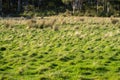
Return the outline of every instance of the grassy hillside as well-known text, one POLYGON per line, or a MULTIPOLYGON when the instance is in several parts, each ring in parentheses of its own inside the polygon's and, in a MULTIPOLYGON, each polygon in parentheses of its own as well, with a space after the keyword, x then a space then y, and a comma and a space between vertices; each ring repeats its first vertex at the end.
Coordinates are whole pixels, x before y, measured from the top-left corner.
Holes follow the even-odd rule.
POLYGON ((49 18, 30 20, 25 20, 21 18, 22 19, 16 20, 12 19, 8 20, 0 20, 0 80, 120 80, 120 28, 119 19, 115 19, 111 20, 108 18, 93 18, 65 17, 67 18, 61 17, 57 18, 55 17, 51 17, 49 18))

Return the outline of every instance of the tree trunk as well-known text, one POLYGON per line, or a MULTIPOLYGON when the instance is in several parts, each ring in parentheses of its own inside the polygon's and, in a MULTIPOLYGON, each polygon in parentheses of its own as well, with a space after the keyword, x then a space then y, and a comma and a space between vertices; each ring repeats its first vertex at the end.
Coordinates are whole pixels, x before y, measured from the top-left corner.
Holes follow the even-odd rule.
POLYGON ((97 15, 98 13, 98 9, 99 5, 98 4, 98 0, 97 1, 97 15))
POLYGON ((108 15, 110 11, 110 4, 108 0, 104 0, 104 13, 106 13, 108 15))
POLYGON ((18 7, 17 11, 20 12, 21 10, 21 0, 18 0, 18 7))
POLYGON ((0 0, 0 12, 2 12, 2 0, 0 0))
POLYGON ((76 3, 74 2, 72 3, 73 15, 75 13, 76 5, 76 3))
POLYGON ((104 0, 104 13, 107 13, 107 0, 104 0))
POLYGON ((78 2, 79 11, 80 10, 82 10, 82 2, 84 1, 80 0, 78 2))
POLYGON ((107 5, 107 14, 111 13, 110 12, 110 4, 108 0, 107 5))
POLYGON ((43 0, 39 0, 38 5, 38 6, 40 10, 41 1, 43 0))
POLYGON ((105 7, 106 9, 105 4, 105 0, 103 0, 103 11, 105 14, 105 7))
MULTIPOLYGON (((27 0, 26 1, 26 6, 30 5, 29 4, 29 1, 27 0)), ((27 9, 25 10, 28 10, 28 7, 26 7, 27 9)))

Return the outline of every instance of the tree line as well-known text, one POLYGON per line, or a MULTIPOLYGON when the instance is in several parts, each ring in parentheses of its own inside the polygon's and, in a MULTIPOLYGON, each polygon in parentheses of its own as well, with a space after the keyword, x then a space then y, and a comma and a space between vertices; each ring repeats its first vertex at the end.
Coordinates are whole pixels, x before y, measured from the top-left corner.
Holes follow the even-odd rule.
POLYGON ((25 15, 29 14, 33 15, 36 14, 41 16, 42 15, 49 15, 47 16, 52 15, 56 15, 62 13, 66 13, 66 15, 70 14, 73 15, 77 15, 84 16, 82 15, 93 16, 112 16, 110 15, 116 16, 120 16, 120 0, 0 0, 0 15, 5 15, 12 14, 10 15, 21 14, 25 15))

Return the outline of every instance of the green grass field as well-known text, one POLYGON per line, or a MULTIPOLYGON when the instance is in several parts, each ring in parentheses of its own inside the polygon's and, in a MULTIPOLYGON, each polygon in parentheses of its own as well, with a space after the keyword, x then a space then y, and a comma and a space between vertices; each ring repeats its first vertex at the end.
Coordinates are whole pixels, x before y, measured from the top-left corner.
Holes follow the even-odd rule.
POLYGON ((64 19, 64 23, 57 22, 56 25, 58 29, 57 30, 51 29, 50 24, 48 27, 42 28, 42 29, 38 27, 36 28, 33 27, 28 29, 26 24, 16 24, 11 26, 7 24, 1 22, 0 27, 0 80, 120 80, 120 24, 113 24, 109 21, 110 22, 101 22, 103 21, 98 22, 95 20, 87 20, 90 22, 87 22, 81 19, 69 20, 69 17, 68 19, 64 19))

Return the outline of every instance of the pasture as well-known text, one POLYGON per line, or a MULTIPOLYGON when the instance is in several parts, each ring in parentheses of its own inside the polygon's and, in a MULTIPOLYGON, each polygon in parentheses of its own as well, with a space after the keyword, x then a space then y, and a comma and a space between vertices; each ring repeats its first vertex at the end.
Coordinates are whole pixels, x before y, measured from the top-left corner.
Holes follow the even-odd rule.
POLYGON ((0 80, 120 80, 120 19, 118 18, 101 18, 93 17, 95 18, 83 17, 46 17, 46 18, 24 19, 25 18, 13 19, 0 19, 0 80))

